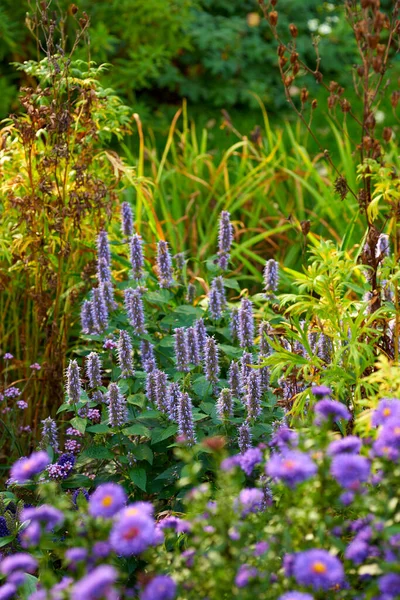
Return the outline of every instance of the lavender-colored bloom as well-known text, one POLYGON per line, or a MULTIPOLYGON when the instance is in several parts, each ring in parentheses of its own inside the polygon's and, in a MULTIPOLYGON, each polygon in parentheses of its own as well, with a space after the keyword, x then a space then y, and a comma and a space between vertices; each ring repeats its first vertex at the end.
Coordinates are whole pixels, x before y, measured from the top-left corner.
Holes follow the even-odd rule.
POLYGON ((171 256, 170 255, 167 242, 160 240, 158 243, 157 261, 158 275, 159 284, 161 288, 170 288, 173 284, 173 277, 171 256))
POLYGON ((19 409, 24 410, 29 407, 27 402, 23 400, 20 400, 16 402, 16 405, 19 409))
POLYGON ((71 591, 71 600, 97 600, 103 598, 115 598, 112 594, 112 587, 118 577, 118 573, 115 568, 109 565, 102 565, 95 568, 87 575, 76 582, 71 591))
POLYGON ((37 567, 37 560, 28 553, 17 553, 3 558, 0 564, 0 572, 4 575, 8 576, 16 571, 21 571, 31 573, 35 571, 37 567))
POLYGON ((293 451, 286 451, 281 454, 273 454, 270 458, 266 466, 266 473, 271 477, 282 481, 287 485, 292 488, 312 477, 316 474, 318 468, 307 454, 295 450, 293 451))
POLYGON ((209 291, 209 309, 211 316, 212 320, 219 320, 222 316, 222 300, 220 292, 216 286, 212 285, 209 291))
POLYGON ((260 402, 261 396, 261 390, 259 373, 255 370, 252 370, 249 375, 247 381, 247 392, 245 398, 245 404, 247 409, 247 413, 248 419, 254 419, 261 414, 261 406, 260 402))
POLYGON ((396 573, 387 573, 379 578, 378 583, 379 589, 382 594, 388 594, 388 600, 394 598, 400 594, 400 574, 396 573))
POLYGON ((134 514, 130 514, 125 511, 115 523, 111 531, 109 540, 112 547, 119 555, 126 556, 130 556, 139 554, 154 543, 155 535, 155 527, 153 519, 144 512, 139 511, 134 514))
POLYGON ((251 475, 256 465, 261 463, 263 458, 261 450, 258 448, 250 448, 240 455, 239 464, 241 468, 247 476, 251 475))
POLYGON ((107 558, 110 554, 112 550, 110 543, 107 541, 100 541, 95 543, 94 544, 92 550, 92 554, 95 559, 102 559, 107 558))
POLYGON ((203 318, 199 318, 201 319, 196 320, 194 325, 196 330, 197 338, 200 351, 205 347, 207 338, 207 333, 203 318))
POLYGON ((14 386, 11 386, 4 391, 4 396, 8 398, 16 398, 21 394, 21 390, 14 386))
POLYGON ((277 423, 270 441, 270 446, 279 449, 282 453, 282 451, 294 448, 298 445, 298 436, 297 432, 289 428, 285 422, 280 422, 282 423, 277 423))
POLYGON ((321 331, 317 344, 317 353, 318 357, 322 359, 326 363, 330 363, 332 358, 333 350, 334 350, 333 345, 332 339, 327 335, 321 331))
POLYGON ((97 277, 100 285, 102 283, 111 281, 111 272, 110 267, 105 258, 98 258, 97 265, 97 277))
POLYGON ((270 378, 270 371, 268 366, 263 366, 267 357, 260 354, 258 358, 258 364, 260 367, 258 370, 260 381, 261 392, 263 393, 269 388, 270 378))
POLYGON ((269 344, 269 339, 268 335, 269 327, 269 323, 266 321, 262 321, 259 326, 259 331, 258 329, 259 337, 259 345, 260 355, 267 356, 271 355, 271 348, 269 344))
POLYGON ((47 471, 50 479, 57 480, 61 480, 65 479, 69 476, 72 471, 76 461, 75 456, 71 453, 63 453, 60 457, 56 463, 48 466, 47 471))
POLYGON ((15 357, 10 353, 8 352, 3 355, 3 359, 6 361, 12 360, 15 357))
POLYGON ((243 348, 249 347, 253 345, 254 335, 254 322, 252 302, 247 298, 243 298, 241 302, 238 315, 239 319, 239 338, 240 346, 243 348))
POLYGON ((175 328, 175 354, 176 358, 177 370, 181 372, 186 372, 189 370, 188 363, 189 362, 187 341, 185 331, 184 327, 180 328, 175 328))
POLYGON ((131 339, 127 331, 121 330, 120 331, 117 348, 119 365, 121 369, 121 377, 124 378, 130 377, 134 375, 134 369, 132 357, 132 344, 131 339))
POLYGON ((239 505, 241 509, 241 514, 244 518, 247 514, 258 512, 263 509, 263 503, 264 497, 263 493, 260 489, 254 488, 245 488, 240 492, 239 497, 239 505))
POLYGON ((200 353, 196 329, 195 327, 189 327, 186 331, 186 345, 188 353, 188 359, 189 363, 196 365, 196 366, 200 364, 201 360, 200 359, 200 353))
POLYGON ((101 232, 100 230, 97 240, 98 259, 104 259, 109 267, 111 264, 111 254, 109 246, 108 236, 106 231, 102 230, 101 232))
POLYGON ((100 285, 101 294, 108 310, 112 311, 116 309, 118 306, 114 299, 114 289, 113 285, 111 281, 103 281, 100 285))
POLYGON ((263 274, 264 278, 264 289, 266 293, 266 297, 271 300, 274 296, 274 293, 277 291, 279 279, 279 266, 278 262, 273 259, 269 259, 265 265, 263 274))
POLYGON ((400 418, 400 400, 393 398, 384 398, 380 400, 377 408, 374 412, 372 416, 372 425, 375 426, 384 425, 388 419, 395 417, 400 418))
POLYGON ((224 421, 233 415, 232 394, 230 388, 226 388, 221 390, 217 403, 216 408, 217 414, 220 419, 224 421))
POLYGON ((240 566, 238 571, 235 577, 235 584, 238 588, 242 588, 247 586, 251 579, 253 579, 258 576, 258 571, 256 568, 246 564, 240 566))
POLYGON ((80 562, 87 559, 88 553, 88 552, 86 548, 80 547, 74 547, 66 550, 65 555, 67 562, 71 563, 75 563, 80 562))
POLYGON ((242 395, 243 391, 241 380, 241 375, 238 363, 233 360, 230 365, 229 372, 229 384, 231 392, 234 397, 238 398, 242 395))
POLYGON ((28 457, 21 458, 13 464, 10 473, 11 479, 19 483, 23 483, 40 473, 47 467, 50 462, 50 459, 46 451, 40 451, 38 452, 34 452, 28 457))
MULTIPOLYGON (((8 600, 14 598, 17 592, 17 588, 15 584, 10 582, 8 582, 1 586, 0 587, 0 600, 8 600)), ((32 598, 32 596, 29 597, 32 598)))
POLYGON ((234 342, 239 339, 239 308, 235 307, 231 309, 230 328, 232 340, 234 342))
POLYGON ((61 511, 50 505, 44 504, 37 507, 26 508, 22 510, 21 517, 22 522, 26 521, 30 521, 35 523, 39 523, 45 526, 46 531, 51 531, 55 527, 62 524, 64 520, 64 515, 61 511))
POLYGON ((246 386, 248 378, 252 370, 251 366, 253 362, 253 358, 251 354, 252 353, 244 352, 241 358, 241 377, 242 387, 246 386))
POLYGON ((179 401, 181 393, 179 386, 179 383, 175 382, 168 385, 168 398, 169 416, 172 421, 178 422, 178 417, 179 419, 178 413, 179 401))
POLYGON ((242 455, 251 447, 251 441, 252 437, 250 427, 248 423, 244 422, 239 428, 238 443, 239 449, 242 455))
POLYGON ((216 342, 214 338, 208 336, 206 342, 205 346, 204 359, 204 370, 205 376, 208 381, 212 383, 217 383, 220 370, 219 367, 219 361, 218 348, 216 342))
POLYGON ((94 388, 102 385, 101 370, 101 361, 99 356, 96 352, 92 352, 87 356, 86 363, 86 372, 89 382, 90 387, 94 388))
POLYGON ((333 441, 329 445, 327 451, 328 455, 332 456, 343 453, 352 454, 358 454, 360 450, 362 445, 361 441, 358 437, 354 436, 348 436, 341 439, 333 441))
POLYGON ((392 417, 387 420, 383 426, 380 432, 379 436, 378 441, 398 449, 400 449, 400 417, 392 417))
POLYGON ((278 600, 314 600, 314 599, 310 594, 294 591, 290 591, 280 596, 278 600))
POLYGON ((226 308, 227 303, 226 296, 225 288, 224 284, 224 280, 222 276, 216 276, 212 282, 212 286, 216 288, 218 291, 220 295, 221 305, 222 309, 226 308))
POLYGON ((155 379, 155 402, 158 409, 165 414, 169 414, 169 396, 167 386, 168 386, 167 375, 166 373, 160 370, 156 370, 154 373, 155 379))
POLYGON ((176 596, 177 590, 177 586, 175 582, 169 576, 165 575, 160 575, 153 578, 150 583, 148 583, 146 587, 140 596, 140 600, 173 600, 176 596))
POLYGON ((154 347, 152 343, 147 340, 142 340, 140 345, 141 355, 141 361, 143 369, 146 373, 149 373, 157 368, 156 363, 154 352, 154 347))
POLYGON ((390 245, 389 236, 386 234, 380 234, 376 246, 375 254, 376 258, 380 258, 382 260, 384 257, 389 256, 390 252, 390 245))
POLYGON ((299 585, 310 586, 317 590, 328 590, 334 587, 343 585, 344 579, 344 570, 340 561, 325 550, 319 549, 312 549, 306 551, 297 553, 294 558, 293 575, 299 585))
POLYGON ((255 544, 254 555, 255 557, 261 556, 266 553, 269 549, 269 545, 268 542, 264 541, 260 541, 255 544))
POLYGON ((227 211, 222 211, 220 215, 219 228, 219 251, 229 253, 230 251, 233 239, 233 227, 230 221, 230 213, 227 211))
POLYGON ((68 400, 70 404, 75 404, 79 402, 81 393, 82 391, 80 377, 80 370, 76 360, 70 360, 66 375, 67 381, 67 392, 68 400))
POLYGON ((99 333, 103 332, 107 328, 108 324, 108 312, 106 304, 100 287, 92 289, 92 298, 91 303, 93 324, 94 330, 99 333))
POLYGON ((319 424, 330 419, 336 421, 340 419, 349 420, 351 415, 349 411, 345 405, 340 402, 332 400, 326 398, 318 401, 314 406, 314 410, 316 414, 316 423, 319 424))
POLYGON ((125 505, 127 500, 127 496, 124 490, 120 485, 113 483, 106 483, 100 485, 90 497, 88 509, 89 513, 94 517, 99 517, 110 518, 117 514, 125 505))
POLYGON ((332 393, 332 389, 328 387, 323 385, 318 385, 320 386, 313 386, 311 389, 312 393, 319 399, 322 399, 326 397, 330 397, 332 393))
POLYGON ((130 204, 127 202, 123 202, 121 206, 121 226, 122 234, 127 237, 131 236, 133 232, 133 213, 130 204))
POLYGON ((370 462, 364 457, 358 455, 348 454, 339 454, 333 457, 331 465, 331 474, 341 486, 347 489, 355 491, 359 490, 362 483, 368 481, 370 474, 370 462))
POLYGON ((174 256, 175 264, 175 268, 176 278, 178 282, 179 283, 183 285, 184 283, 184 271, 186 263, 185 258, 185 254, 186 253, 183 252, 179 253, 174 256))
POLYGON ((139 280, 143 277, 144 267, 143 241, 140 235, 135 233, 131 238, 130 247, 130 254, 132 269, 132 275, 135 280, 139 280))
POLYGON ((107 397, 108 405, 108 409, 109 423, 111 427, 119 427, 123 425, 127 422, 127 411, 126 400, 120 390, 116 383, 110 383, 108 387, 107 397))
POLYGON ((357 535, 354 540, 348 544, 344 554, 345 558, 353 562, 354 564, 359 565, 361 564, 369 557, 370 547, 367 540, 360 538, 357 535))
POLYGON ((146 383, 146 395, 150 402, 156 402, 157 391, 156 384, 156 370, 155 370, 148 373, 147 372, 146 383))
POLYGON ((30 365, 30 369, 38 371, 41 370, 41 367, 39 363, 34 363, 30 365))
POLYGON ((133 327, 134 333, 138 335, 146 333, 145 322, 144 310, 142 297, 140 288, 135 289, 129 288, 124 291, 124 298, 125 306, 129 321, 132 327, 133 327))
POLYGON ((187 286, 186 295, 186 300, 188 304, 193 304, 196 298, 196 287, 193 283, 189 283, 187 286))
POLYGON ((196 441, 196 437, 194 429, 193 417, 192 408, 192 403, 191 399, 187 393, 181 393, 178 404, 178 419, 179 435, 184 437, 186 441, 189 445, 193 445, 196 441))

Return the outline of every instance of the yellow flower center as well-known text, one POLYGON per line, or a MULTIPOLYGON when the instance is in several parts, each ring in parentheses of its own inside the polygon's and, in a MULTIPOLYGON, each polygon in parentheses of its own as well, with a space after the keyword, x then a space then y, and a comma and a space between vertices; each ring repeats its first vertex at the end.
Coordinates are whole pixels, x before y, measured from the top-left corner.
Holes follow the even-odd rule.
POLYGON ((383 411, 383 416, 387 417, 391 415, 391 409, 387 407, 383 411))
POLYGON ((23 465, 23 469, 25 472, 30 470, 32 466, 32 461, 28 461, 23 465))
POLYGON ((294 468, 296 464, 295 461, 289 459, 284 461, 284 467, 289 470, 293 469, 294 468))
POLYGON ((130 516, 134 516, 138 514, 138 509, 136 508, 128 508, 126 511, 126 515, 130 516))
POLYGON ((327 570, 327 568, 325 564, 319 561, 318 561, 313 564, 312 569, 314 573, 325 573, 327 570))
POLYGON ((396 435, 400 435, 400 427, 395 427, 394 432, 396 435))
POLYGON ((108 507, 112 505, 113 501, 113 500, 112 496, 108 495, 102 499, 102 504, 104 507, 108 507))

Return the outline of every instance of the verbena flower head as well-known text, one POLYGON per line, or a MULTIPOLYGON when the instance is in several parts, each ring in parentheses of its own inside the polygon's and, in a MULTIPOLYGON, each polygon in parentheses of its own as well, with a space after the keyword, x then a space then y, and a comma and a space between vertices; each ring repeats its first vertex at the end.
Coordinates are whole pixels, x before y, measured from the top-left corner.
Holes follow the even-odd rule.
POLYGON ((340 561, 325 550, 319 549, 313 549, 297 553, 294 558, 293 575, 298 584, 303 586, 312 587, 316 590, 328 590, 337 586, 341 586, 344 582, 344 570, 340 561))
POLYGON ((243 392, 240 370, 238 362, 232 361, 230 365, 229 372, 229 384, 232 395, 239 399, 243 392))
POLYGON ((278 262, 273 259, 269 259, 266 263, 264 269, 264 291, 265 289, 267 299, 273 299, 274 295, 278 288, 279 276, 279 266, 278 262))
POLYGON ((358 454, 361 448, 362 444, 361 440, 355 436, 348 436, 341 439, 331 442, 328 447, 327 453, 332 456, 343 453, 354 454, 358 454))
POLYGON ((281 454, 273 454, 267 463, 266 468, 266 474, 275 479, 282 481, 290 487, 295 487, 299 484, 309 479, 315 475, 317 471, 317 467, 310 457, 306 453, 294 450, 292 451, 286 451, 281 454))
POLYGON ((380 400, 377 408, 374 412, 372 416, 372 425, 375 426, 383 425, 390 419, 394 417, 400 418, 400 400, 393 398, 384 398, 380 400))
POLYGON ((109 423, 111 427, 119 427, 123 425, 127 422, 127 411, 126 400, 116 383, 110 383, 108 387, 107 395, 109 423))
POLYGON ((133 213, 130 204, 127 202, 123 202, 121 206, 121 226, 122 234, 127 237, 131 236, 133 232, 133 213))
POLYGON ((3 359, 7 361, 12 360, 14 357, 11 353, 7 352, 3 355, 3 359))
POLYGON ((97 287, 92 290, 92 301, 91 299, 92 317, 94 330, 98 333, 102 332, 107 328, 108 324, 108 311, 102 292, 101 287, 97 287))
POLYGON ((170 576, 164 575, 160 575, 155 577, 148 583, 146 587, 140 596, 140 600, 172 600, 176 597, 177 589, 177 585, 170 576))
POLYGON ((179 435, 184 437, 188 445, 193 445, 196 441, 196 437, 194 429, 193 415, 192 410, 192 403, 191 399, 187 393, 181 393, 179 398, 178 407, 178 417, 179 435))
POLYGON ((238 443, 239 449, 242 454, 246 452, 251 446, 252 435, 250 427, 248 423, 244 422, 239 428, 238 443))
POLYGON ((233 411, 232 394, 230 388, 226 388, 221 390, 217 403, 216 409, 218 417, 222 420, 226 420, 233 415, 233 411))
POLYGON ((67 383, 67 392, 68 400, 70 404, 75 404, 79 402, 81 393, 82 391, 80 377, 80 370, 76 360, 70 360, 66 375, 67 383))
POLYGON ((36 475, 44 471, 51 461, 46 451, 40 451, 38 452, 34 452, 28 457, 23 457, 13 464, 10 473, 11 479, 19 483, 24 483, 36 475))
POLYGON ((218 348, 216 342, 214 338, 208 336, 206 340, 205 346, 204 359, 204 370, 205 376, 208 381, 212 383, 217 383, 220 370, 219 365, 219 357, 218 348))
POLYGON ((121 369, 121 377, 124 378, 130 377, 134 375, 134 369, 132 355, 132 344, 131 339, 128 332, 120 329, 120 332, 117 347, 118 355, 118 359, 119 365, 121 369))
POLYGON ((101 361, 99 356, 96 352, 92 352, 87 356, 86 363, 86 372, 89 382, 90 387, 94 388, 102 385, 101 372, 101 361))
POLYGON ((116 569, 109 565, 102 565, 97 567, 96 567, 87 575, 76 582, 71 591, 71 600, 97 600, 103 598, 113 598, 112 591, 113 584, 117 581, 118 573, 116 569))
POLYGON ((315 422, 319 424, 330 419, 336 421, 341 419, 345 420, 349 420, 351 415, 349 411, 345 405, 340 402, 328 399, 322 399, 315 404, 314 409, 316 416, 315 422))
POLYGON ((140 335, 146 333, 144 309, 141 290, 138 288, 135 289, 129 288, 124 291, 124 302, 129 321, 136 335, 140 335))
POLYGON ((241 302, 238 315, 239 321, 239 342, 241 347, 244 348, 253 346, 254 338, 254 324, 253 309, 252 302, 247 298, 243 298, 241 302))
POLYGON ((251 513, 257 512, 263 509, 263 504, 264 496, 262 490, 255 488, 245 488, 240 492, 239 497, 239 506, 241 510, 242 518, 251 513))
POLYGON ((199 365, 201 361, 200 356, 200 352, 197 333, 195 327, 189 327, 186 331, 186 345, 188 353, 188 362, 195 365, 199 365))
POLYGON ((173 284, 173 276, 171 256, 169 251, 167 242, 161 240, 158 242, 157 263, 158 277, 160 288, 170 288, 173 284))
POLYGON ((187 372, 189 369, 189 354, 185 329, 182 327, 174 329, 175 337, 175 351, 177 370, 181 372, 187 372))
POLYGON ((125 505, 127 500, 127 496, 124 490, 120 485, 113 483, 104 483, 97 487, 94 493, 90 496, 88 509, 90 514, 94 517, 98 517, 111 518, 121 510, 125 505))
POLYGON ((369 460, 364 457, 358 455, 342 453, 334 456, 331 465, 331 474, 342 487, 354 491, 360 490, 361 484, 369 480, 371 466, 369 460))
POLYGON ((109 540, 112 547, 119 555, 128 556, 139 554, 153 544, 155 537, 155 528, 154 521, 147 513, 139 511, 137 514, 130 514, 124 511, 116 521, 111 531, 109 540))

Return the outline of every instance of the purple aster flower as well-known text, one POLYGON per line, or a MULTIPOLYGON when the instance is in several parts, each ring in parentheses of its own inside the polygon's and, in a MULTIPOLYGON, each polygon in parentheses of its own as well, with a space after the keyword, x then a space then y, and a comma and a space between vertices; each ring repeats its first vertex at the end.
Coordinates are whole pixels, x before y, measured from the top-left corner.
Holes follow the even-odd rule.
POLYGON ((371 466, 369 461, 364 457, 358 455, 348 454, 339 454, 333 457, 330 470, 332 475, 341 486, 349 490, 356 491, 360 489, 362 483, 368 481, 370 474, 370 470, 371 466))
POLYGON ((266 466, 266 473, 271 477, 282 481, 290 487, 295 487, 299 484, 314 476, 317 471, 317 467, 308 455, 299 451, 286 451, 281 454, 273 454, 270 458, 266 466))
POLYGON ((367 541, 356 537, 347 547, 344 554, 345 558, 353 562, 354 564, 359 565, 361 564, 369 557, 370 547, 367 541))
POLYGON ((4 575, 8 576, 17 571, 21 571, 31 573, 35 571, 38 565, 37 560, 28 553, 17 553, 6 557, 1 560, 0 567, 0 572, 4 575))
POLYGON ((318 385, 320 386, 313 386, 311 389, 312 393, 319 399, 321 399, 327 396, 331 396, 332 392, 331 388, 328 387, 323 385, 318 385))
POLYGON ((264 496, 262 490, 255 488, 245 488, 240 492, 239 497, 239 505, 241 509, 241 513, 242 517, 244 517, 251 513, 258 512, 263 509, 264 503, 264 496))
POLYGON ((24 410, 29 407, 27 402, 23 400, 20 400, 16 402, 16 405, 19 409, 24 410))
POLYGON ((349 420, 351 415, 348 409, 345 405, 340 402, 329 399, 322 399, 317 402, 314 407, 314 410, 316 414, 316 423, 319 424, 330 419, 334 421, 341 419, 349 420))
POLYGON ((233 307, 231 311, 230 318, 230 330, 233 343, 234 342, 239 339, 239 310, 237 307, 233 307))
POLYGON ((107 395, 109 423, 111 427, 121 427, 126 423, 128 418, 126 400, 116 383, 110 383, 108 387, 107 395))
POLYGON ((196 329, 195 327, 189 327, 186 331, 186 345, 188 353, 188 362, 195 365, 199 365, 201 361, 200 357, 200 353, 196 329))
POLYGON ((310 586, 317 590, 328 590, 337 586, 341 586, 344 582, 344 570, 340 561, 325 550, 319 549, 313 549, 297 553, 294 558, 293 575, 299 585, 310 586))
POLYGON ((205 346, 204 357, 204 371, 206 379, 210 382, 214 384, 218 382, 219 370, 219 361, 218 348, 216 342, 214 338, 208 336, 206 340, 205 346))
POLYGON ((264 541, 260 541, 255 544, 254 555, 255 557, 261 556, 266 553, 269 549, 269 545, 268 542, 264 541))
POLYGON ((44 447, 51 446, 56 453, 59 451, 58 434, 56 422, 50 417, 49 417, 41 421, 42 425, 42 431, 41 446, 44 447))
POLYGON ((124 298, 125 306, 129 321, 136 335, 140 335, 146 333, 144 310, 141 290, 138 288, 135 289, 129 288, 124 291, 124 298))
POLYGON ((229 419, 229 417, 233 415, 233 407, 231 390, 229 388, 225 388, 221 390, 217 403, 216 408, 218 417, 223 421, 229 419))
POLYGON ((79 402, 81 393, 82 391, 80 377, 80 370, 76 360, 70 360, 66 375, 67 383, 67 392, 68 400, 70 404, 75 404, 79 402))
POLYGON ((50 505, 44 504, 37 507, 26 508, 22 510, 21 517, 21 521, 30 521, 34 523, 38 523, 45 525, 46 531, 51 531, 55 527, 62 524, 64 520, 64 515, 61 511, 50 505))
POLYGON ((322 359, 326 363, 330 363, 332 358, 333 350, 334 350, 333 345, 332 339, 327 335, 321 331, 317 344, 317 353, 318 357, 322 359))
POLYGON ((86 372, 89 382, 90 387, 94 388, 102 385, 101 370, 101 361, 99 355, 95 352, 91 352, 86 359, 86 372))
POLYGON ((149 517, 154 517, 154 507, 151 502, 144 501, 140 501, 129 505, 121 511, 120 515, 121 517, 126 516, 135 516, 141 514, 143 514, 149 517))
POLYGON ((101 541, 94 543, 92 550, 92 554, 95 559, 103 559, 108 557, 112 551, 111 544, 107 541, 101 541))
POLYGON ((87 549, 82 547, 74 547, 66 550, 65 555, 67 562, 74 564, 83 561, 87 559, 88 553, 87 549))
POLYGON ((372 425, 375 426, 384 425, 388 419, 395 417, 400 418, 400 400, 393 398, 384 398, 380 400, 377 408, 374 412, 372 418, 372 425))
POLYGON ((239 466, 240 462, 240 455, 233 455, 223 459, 220 465, 221 470, 226 472, 231 471, 237 466, 239 466))
POLYGON ((196 286, 192 283, 188 283, 186 293, 186 302, 189 304, 193 304, 196 298, 197 293, 196 290, 196 286))
POLYGON ((372 456, 377 456, 394 462, 398 460, 400 453, 399 449, 394 446, 388 441, 383 438, 378 438, 374 443, 372 449, 372 456))
POLYGON ((280 596, 278 600, 314 600, 312 596, 310 594, 294 591, 290 591, 280 596))
POLYGON ((248 419, 254 419, 261 414, 261 409, 261 393, 260 378, 259 374, 256 370, 252 370, 249 375, 247 379, 247 392, 245 398, 245 403, 247 410, 248 419))
POLYGON ((166 575, 160 575, 155 577, 148 583, 146 587, 140 596, 140 600, 173 600, 176 596, 177 590, 177 586, 173 579, 166 575))
POLYGON ((179 435, 184 437, 188 445, 193 445, 196 441, 196 437, 194 429, 193 417, 192 408, 192 403, 191 399, 187 393, 181 393, 179 398, 178 407, 178 419, 179 435))
POLYGON ((250 448, 240 455, 239 464, 241 468, 246 474, 247 476, 251 475, 256 465, 261 463, 263 458, 262 451, 258 448, 250 448))
POLYGON ((143 512, 139 511, 135 514, 126 514, 126 510, 115 523, 111 531, 109 540, 112 547, 120 556, 129 556, 139 554, 153 544, 155 537, 155 525, 153 519, 143 512))
POLYGON ((394 417, 388 419, 383 426, 380 432, 378 440, 379 441, 394 447, 398 449, 400 448, 400 417, 394 417))
POLYGON ((162 529, 172 529, 179 533, 188 533, 191 529, 191 525, 189 521, 180 518, 172 515, 162 518, 158 523, 158 527, 162 529))
POLYGON ((362 444, 361 440, 355 436, 348 436, 341 439, 331 442, 328 447, 327 451, 328 455, 332 456, 343 453, 352 454, 358 454, 361 448, 362 444))
POLYGON ((196 320, 194 326, 196 330, 197 338, 200 351, 201 353, 204 348, 206 344, 207 337, 207 333, 203 318, 199 318, 201 319, 196 320))
POLYGON ((13 464, 10 473, 12 480, 19 483, 23 483, 40 473, 47 467, 50 462, 50 459, 46 451, 42 451, 32 453, 29 457, 23 457, 13 464))
POLYGON ((141 359, 143 370, 148 373, 156 369, 156 362, 154 352, 154 347, 152 343, 147 340, 142 340, 140 345, 141 355, 141 359))
POLYGON ((127 496, 124 490, 120 485, 113 483, 104 483, 97 487, 94 493, 90 496, 88 509, 90 514, 94 517, 99 517, 110 518, 117 514, 125 505, 127 500, 127 496))
POLYGON ((82 333, 87 334, 92 334, 94 330, 93 313, 92 308, 92 304, 89 300, 85 300, 82 305, 81 312, 81 325, 82 333))
POLYGON ((269 259, 265 265, 263 274, 264 278, 264 291, 265 289, 267 299, 273 299, 274 295, 278 288, 279 276, 279 266, 278 262, 273 259, 269 259))
POLYGON ((118 573, 115 568, 109 565, 102 565, 97 567, 96 567, 87 575, 76 582, 71 591, 71 600, 97 600, 103 598, 115 598, 112 594, 112 587, 118 577, 118 573))
POLYGON ((251 579, 253 579, 258 576, 258 571, 256 568, 246 564, 240 566, 235 578, 235 584, 238 588, 242 588, 247 586, 251 579))
POLYGON ((100 287, 92 289, 92 301, 91 299, 92 317, 94 330, 98 333, 102 332, 107 328, 108 324, 108 310, 100 287))
POLYGON ((168 395, 168 399, 169 415, 170 419, 176 422, 178 422, 179 417, 178 410, 181 392, 180 390, 179 383, 175 382, 169 385, 167 391, 168 395))
MULTIPOLYGON (((8 582, 1 586, 0 587, 0 600, 8 600, 12 598, 15 598, 15 596, 17 592, 17 587, 14 583, 8 582)), ((32 596, 29 597, 32 598, 32 596)))
POLYGON ((121 226, 122 234, 127 237, 131 236, 133 232, 133 214, 131 206, 128 202, 123 202, 121 206, 121 226))
POLYGON ((238 363, 233 360, 230 365, 229 372, 229 384, 231 392, 234 397, 238 398, 242 395, 243 391, 241 379, 241 375, 238 363))
POLYGON ((189 353, 185 331, 186 330, 182 327, 175 329, 175 354, 176 358, 177 370, 181 372, 187 372, 189 369, 188 363, 189 361, 189 353))
POLYGON ((244 422, 239 428, 238 443, 239 449, 242 455, 251 447, 251 441, 252 437, 250 427, 248 423, 244 422))
POLYGON ((167 374, 160 370, 154 371, 155 383, 155 403, 158 409, 165 414, 169 414, 169 404, 168 385, 167 374))
POLYGON ((388 573, 378 578, 378 583, 379 589, 382 594, 387 594, 390 599, 394 598, 400 594, 400 574, 396 573, 388 573))
POLYGON ((253 346, 254 334, 254 322, 252 302, 247 298, 243 298, 241 302, 238 314, 239 324, 239 341, 242 348, 253 346))
POLYGON ((134 374, 134 369, 132 357, 132 343, 128 331, 120 330, 117 348, 118 354, 118 359, 119 365, 121 369, 121 377, 123 378, 132 377, 134 374))
POLYGON ((170 288, 173 284, 173 277, 171 256, 169 251, 167 242, 161 240, 158 242, 157 263, 158 277, 160 288, 170 288))
POLYGON ((220 292, 218 288, 214 284, 214 280, 208 294, 209 300, 209 309, 211 316, 212 320, 219 320, 222 316, 222 304, 223 304, 220 292))
POLYGON ((285 422, 278 422, 275 428, 269 445, 282 451, 288 449, 296 447, 298 444, 298 436, 297 432, 289 428, 285 422))

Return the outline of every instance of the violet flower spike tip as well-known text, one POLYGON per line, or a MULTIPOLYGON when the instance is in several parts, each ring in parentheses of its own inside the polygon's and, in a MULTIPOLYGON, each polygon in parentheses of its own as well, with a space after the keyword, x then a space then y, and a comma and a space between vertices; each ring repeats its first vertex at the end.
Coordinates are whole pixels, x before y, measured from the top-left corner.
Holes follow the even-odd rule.
POLYGON ((127 201, 121 204, 121 226, 122 234, 127 237, 131 236, 133 232, 133 213, 130 205, 127 201))
POLYGON ((113 383, 110 383, 108 389, 107 395, 109 423, 111 427, 120 427, 124 425, 127 421, 127 408, 126 401, 117 384, 113 383))
POLYGON ((173 279, 172 262, 167 242, 160 240, 158 243, 157 262, 158 276, 159 284, 161 288, 168 288, 172 287, 173 283, 173 279))
POLYGON ((140 235, 134 234, 131 239, 130 248, 130 256, 132 268, 132 275, 135 280, 139 280, 143 277, 144 269, 143 241, 140 235))
POLYGON ((68 400, 70 404, 75 404, 79 402, 81 393, 82 392, 80 376, 80 370, 78 364, 76 360, 70 360, 69 365, 67 369, 67 392, 68 400))

